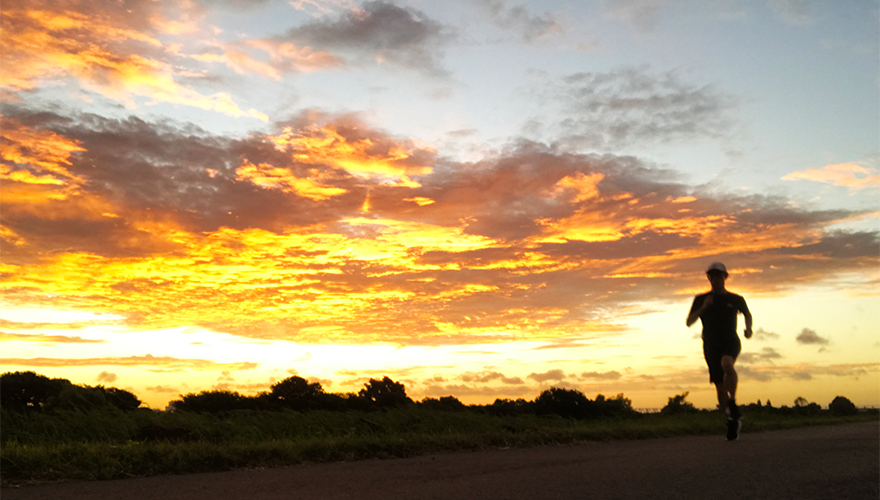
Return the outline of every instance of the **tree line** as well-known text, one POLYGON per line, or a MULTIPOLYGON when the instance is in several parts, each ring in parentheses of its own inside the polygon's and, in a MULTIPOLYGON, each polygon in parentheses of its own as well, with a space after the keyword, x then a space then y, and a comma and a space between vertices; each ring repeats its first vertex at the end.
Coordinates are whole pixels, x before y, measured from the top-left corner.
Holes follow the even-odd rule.
MULTIPOLYGON (((241 410, 257 410, 272 411, 291 410, 303 412, 319 410, 334 411, 377 411, 413 405, 439 411, 479 411, 495 415, 550 414, 576 419, 634 416, 638 413, 622 393, 610 398, 600 394, 591 400, 578 390, 555 387, 544 390, 535 400, 515 399, 496 399, 491 405, 466 405, 452 395, 433 399, 428 397, 416 402, 407 396, 405 386, 385 376, 381 379, 369 379, 357 393, 326 393, 320 383, 293 376, 273 384, 269 390, 250 396, 227 390, 212 390, 187 394, 169 404, 169 410, 213 414, 241 410)), ((115 409, 125 411, 137 410, 143 403, 131 392, 112 387, 77 385, 65 379, 51 378, 29 372, 8 372, 0 375, 0 405, 4 410, 21 412, 34 411, 115 409)), ((769 400, 765 405, 759 401, 745 406, 749 411, 810 415, 819 414, 823 408, 799 396, 792 407, 773 407, 769 400)), ((660 413, 670 415, 703 411, 696 408, 686 400, 688 393, 672 396, 660 413)), ((847 398, 838 395, 827 407, 832 414, 847 415, 858 413, 857 407, 847 398)))

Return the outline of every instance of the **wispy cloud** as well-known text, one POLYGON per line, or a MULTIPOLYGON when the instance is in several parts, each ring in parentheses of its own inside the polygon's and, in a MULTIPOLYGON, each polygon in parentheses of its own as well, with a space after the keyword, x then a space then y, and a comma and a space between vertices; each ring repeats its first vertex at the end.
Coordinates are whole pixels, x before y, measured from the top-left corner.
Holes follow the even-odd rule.
POLYGON ((371 1, 363 4, 360 8, 352 9, 333 19, 320 18, 312 22, 292 29, 274 42, 279 44, 290 43, 308 46, 346 56, 356 64, 388 63, 400 67, 418 70, 436 76, 445 76, 446 72, 441 65, 443 42, 451 37, 450 31, 420 11, 382 1, 371 1))
POLYGON ((840 186, 847 187, 853 192, 868 188, 880 188, 880 174, 876 174, 874 170, 850 161, 850 163, 833 164, 817 169, 812 167, 802 171, 796 171, 783 176, 782 180, 792 181, 805 180, 840 186))
POLYGON ((80 2, 78 12, 67 6, 26 1, 1 10, 4 34, 0 43, 0 59, 4 68, 0 85, 14 91, 21 91, 64 82, 68 78, 73 78, 84 88, 133 108, 138 105, 135 98, 148 98, 150 103, 164 102, 194 107, 239 117, 250 117, 265 121, 269 118, 255 109, 242 110, 229 94, 222 92, 206 95, 176 81, 176 68, 157 37, 160 33, 148 19, 160 19, 156 4, 142 3, 132 9, 105 3, 80 2))
POLYGON ((559 23, 552 14, 546 12, 541 15, 532 14, 526 5, 512 5, 508 2, 500 0, 479 0, 478 4, 489 13, 494 24, 517 35, 520 39, 529 42, 545 38, 554 33, 560 33, 562 29, 559 23))
POLYGON ((729 134, 734 124, 733 113, 737 105, 737 99, 708 85, 697 85, 687 82, 674 72, 656 74, 646 67, 630 67, 602 73, 592 72, 574 73, 561 80, 541 82, 537 89, 528 90, 543 95, 547 103, 547 115, 556 117, 554 122, 549 122, 542 116, 533 117, 532 126, 554 140, 575 149, 619 150, 632 145, 689 141, 706 138, 719 139, 729 134))
POLYGON ((174 372, 193 370, 205 371, 224 370, 248 370, 256 368, 259 364, 250 362, 228 363, 218 363, 213 361, 201 359, 185 359, 168 356, 153 356, 148 354, 143 356, 84 358, 0 358, 0 366, 27 367, 65 367, 88 366, 108 366, 141 367, 151 370, 174 372))

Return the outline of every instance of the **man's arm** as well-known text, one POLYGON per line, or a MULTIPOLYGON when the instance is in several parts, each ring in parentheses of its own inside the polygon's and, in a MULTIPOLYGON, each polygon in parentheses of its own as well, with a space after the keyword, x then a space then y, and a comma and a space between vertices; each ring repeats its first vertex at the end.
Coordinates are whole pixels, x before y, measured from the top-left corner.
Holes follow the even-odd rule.
POLYGON ((696 303, 698 299, 696 297, 692 306, 691 311, 688 316, 685 324, 689 327, 696 322, 699 318, 713 302, 713 295, 710 293, 703 298, 702 304, 698 307, 696 307, 696 303))
POLYGON ((744 299, 743 299, 741 312, 743 313, 745 322, 745 329, 744 334, 747 339, 751 338, 752 334, 752 326, 753 322, 752 317, 744 299))

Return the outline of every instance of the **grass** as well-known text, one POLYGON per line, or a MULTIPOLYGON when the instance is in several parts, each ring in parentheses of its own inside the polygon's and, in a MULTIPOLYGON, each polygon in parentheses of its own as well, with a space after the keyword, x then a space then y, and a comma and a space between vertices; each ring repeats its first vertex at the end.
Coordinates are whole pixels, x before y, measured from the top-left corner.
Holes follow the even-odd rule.
MULTIPOLYGON (((114 411, 37 413, 21 414, 0 410, 0 479, 4 485, 75 479, 98 480, 155 475, 228 470, 235 468, 283 466, 301 463, 413 456, 435 452, 557 444, 591 440, 639 439, 724 432, 722 418, 717 412, 700 412, 670 416, 655 414, 609 419, 575 420, 554 416, 525 415, 495 416, 472 411, 448 412, 412 406, 381 412, 300 412, 237 411, 222 415, 142 411, 130 412, 114 411)), ((875 412, 840 418, 825 412, 813 416, 748 413, 743 432, 757 432, 812 425, 879 420, 875 412)))

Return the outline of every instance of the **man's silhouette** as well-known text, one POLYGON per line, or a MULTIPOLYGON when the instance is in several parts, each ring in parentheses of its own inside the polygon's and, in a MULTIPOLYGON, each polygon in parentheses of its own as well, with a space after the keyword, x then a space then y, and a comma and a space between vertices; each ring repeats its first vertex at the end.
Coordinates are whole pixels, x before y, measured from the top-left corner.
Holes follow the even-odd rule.
POLYGON ((741 343, 737 333, 737 313, 743 313, 745 320, 745 329, 744 334, 747 339, 752 336, 752 317, 743 297, 726 290, 725 283, 728 273, 723 263, 715 262, 710 265, 706 273, 711 286, 711 291, 695 297, 686 322, 688 328, 699 318, 702 323, 702 334, 704 355, 710 374, 710 382, 715 384, 719 405, 726 415, 728 420, 727 440, 738 440, 741 424, 741 416, 735 401, 737 385, 737 374, 733 365, 741 349, 741 343))

